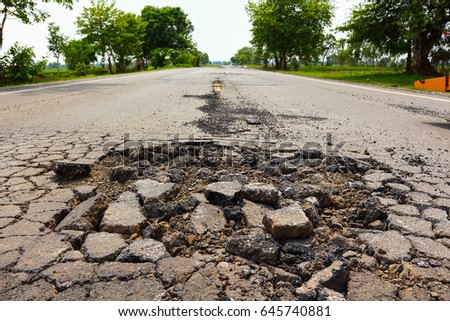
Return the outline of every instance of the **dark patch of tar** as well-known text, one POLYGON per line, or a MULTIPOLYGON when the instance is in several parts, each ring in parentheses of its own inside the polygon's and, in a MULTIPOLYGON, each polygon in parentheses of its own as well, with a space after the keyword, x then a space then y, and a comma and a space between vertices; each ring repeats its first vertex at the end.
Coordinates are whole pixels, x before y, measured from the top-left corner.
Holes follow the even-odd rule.
POLYGON ((251 119, 251 122, 258 123, 258 127, 262 128, 273 135, 279 133, 276 129, 278 124, 277 119, 272 113, 256 104, 241 99, 239 105, 221 97, 219 93, 213 93, 202 95, 184 95, 183 98, 193 98, 205 100, 206 104, 198 108, 206 115, 189 124, 195 125, 204 132, 211 135, 228 136, 233 134, 251 131, 254 126, 246 121, 251 119))
POLYGON ((397 104, 390 104, 391 107, 400 108, 412 113, 420 115, 428 116, 436 118, 440 118, 445 120, 450 123, 450 114, 446 113, 442 113, 430 110, 428 108, 420 106, 416 106, 397 104))

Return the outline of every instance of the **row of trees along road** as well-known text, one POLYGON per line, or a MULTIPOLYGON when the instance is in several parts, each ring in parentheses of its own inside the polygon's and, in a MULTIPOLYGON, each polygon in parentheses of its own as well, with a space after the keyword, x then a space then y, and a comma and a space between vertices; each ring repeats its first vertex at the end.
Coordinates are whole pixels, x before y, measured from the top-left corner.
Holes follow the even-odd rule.
POLYGON ((246 7, 252 25, 253 38, 251 42, 254 48, 244 47, 230 60, 237 64, 267 64, 270 60, 274 61, 275 69, 287 69, 289 60, 292 66, 301 63, 306 65, 320 61, 324 64, 328 56, 334 54, 341 64, 348 62, 357 66, 363 56, 374 61, 396 60, 400 56, 406 56, 406 72, 424 75, 437 75, 435 64, 448 65, 450 61, 450 37, 444 38, 444 30, 450 30, 450 6, 448 1, 438 0, 395 0, 364 1, 353 9, 351 16, 345 24, 336 29, 348 34, 348 39, 337 39, 331 34, 325 35, 326 28, 330 26, 333 15, 333 7, 330 0, 273 0, 249 1, 246 7))
MULTIPOLYGON (((70 39, 62 34, 59 27, 53 23, 49 24, 48 48, 57 60, 57 66, 63 55, 70 70, 81 70, 88 69, 100 56, 102 65, 107 65, 109 72, 113 73, 114 69, 120 72, 125 71, 132 61, 136 61, 136 66, 139 71, 151 64, 155 68, 163 67, 168 64, 197 66, 210 63, 208 55, 199 51, 193 42, 191 36, 194 28, 191 22, 181 8, 166 7, 162 8, 147 6, 143 9, 140 16, 133 13, 124 12, 116 8, 114 3, 107 0, 91 0, 91 6, 83 8, 82 14, 75 21, 81 39, 70 39)), ((45 21, 49 16, 47 12, 38 8, 36 2, 32 0, 3 0, 0 4, 1 23, 0 28, 0 53, 3 40, 3 31, 7 20, 15 18, 26 24, 45 21)), ((71 9, 73 5, 73 0, 55 0, 65 7, 71 9)), ((29 49, 16 44, 15 48, 29 49)), ((45 3, 52 0, 44 0, 45 3)))

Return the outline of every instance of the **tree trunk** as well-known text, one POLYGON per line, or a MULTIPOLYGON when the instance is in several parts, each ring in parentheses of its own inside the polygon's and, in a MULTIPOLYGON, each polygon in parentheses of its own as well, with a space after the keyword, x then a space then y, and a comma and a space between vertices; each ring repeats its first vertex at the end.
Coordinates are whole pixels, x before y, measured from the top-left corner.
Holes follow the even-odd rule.
POLYGON ((406 72, 407 74, 411 74, 413 73, 412 66, 412 41, 410 40, 408 40, 407 45, 407 53, 406 68, 406 72))
POLYGON ((275 57, 275 69, 277 70, 281 70, 281 63, 279 58, 276 54, 275 57))
POLYGON ((286 70, 287 70, 287 56, 285 51, 283 51, 280 56, 281 69, 286 70))
POLYGON ((111 75, 112 73, 113 75, 113 70, 111 58, 112 57, 108 56, 108 67, 111 75))
POLYGON ((414 69, 417 74, 422 75, 431 75, 438 76, 439 74, 435 69, 430 62, 428 58, 430 52, 440 35, 435 32, 430 33, 432 34, 428 38, 426 32, 422 32, 419 37, 413 40, 414 52, 414 69))
POLYGON ((6 20, 7 16, 7 12, 4 12, 3 18, 0 26, 0 53, 2 52, 3 40, 3 33, 4 27, 6 20))

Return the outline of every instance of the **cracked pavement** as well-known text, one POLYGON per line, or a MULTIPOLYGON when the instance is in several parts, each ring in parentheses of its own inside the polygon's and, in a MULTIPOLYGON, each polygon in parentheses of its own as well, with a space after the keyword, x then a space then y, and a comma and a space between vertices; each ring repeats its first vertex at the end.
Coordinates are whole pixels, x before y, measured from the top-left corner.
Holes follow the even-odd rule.
MULTIPOLYGON (((450 264, 450 169, 449 140, 450 100, 449 96, 317 80, 258 71, 231 68, 162 71, 59 84, 0 90, 0 300, 216 300, 228 298, 243 300, 347 299, 353 300, 449 300, 450 264), (312 231, 314 241, 325 237, 325 245, 343 239, 348 243, 334 260, 344 265, 321 264, 304 275, 279 265, 260 264, 241 253, 236 254, 215 245, 229 241, 229 236, 213 230, 206 232, 216 250, 199 249, 179 255, 170 251, 180 232, 171 230, 170 239, 144 237, 144 229, 150 223, 140 217, 141 205, 133 206, 127 196, 122 209, 118 195, 133 189, 129 181, 103 205, 96 200, 101 217, 104 211, 114 219, 114 210, 128 213, 134 220, 124 230, 109 222, 103 224, 114 227, 94 227, 88 231, 58 227, 81 204, 95 197, 97 187, 105 183, 101 175, 92 180, 67 184, 54 173, 52 163, 60 161, 82 161, 96 167, 108 151, 122 143, 125 134, 133 141, 171 139, 175 136, 217 140, 223 144, 251 142, 257 146, 271 141, 275 146, 286 145, 291 152, 308 146, 325 154, 341 143, 340 153, 352 159, 377 161, 386 167, 367 169, 348 190, 362 188, 370 197, 378 199, 388 217, 370 222, 371 226, 355 226, 344 220, 333 221, 332 216, 346 213, 346 194, 333 194, 333 204, 319 209, 323 224, 312 231), (219 80, 222 85, 220 97, 211 94, 213 82, 219 80), (344 267, 348 273, 343 289, 336 276, 344 267), (149 248, 153 250, 148 256, 141 255, 149 248)), ((295 171, 305 173, 305 181, 313 182, 318 174, 312 165, 301 164, 295 171)), ((303 197, 289 197, 280 177, 272 182, 285 200, 304 201, 303 197)), ((269 236, 260 219, 248 233, 269 236)), ((162 184, 170 184, 172 178, 153 175, 162 184)), ((321 172, 326 183, 334 183, 334 176, 321 172)), ((201 206, 209 205, 207 199, 200 199, 201 206)), ((218 177, 224 173, 202 173, 218 177)), ((193 247, 186 233, 187 247, 193 247)), ((249 170, 250 179, 258 178, 249 170)), ((229 228, 222 222, 218 229, 229 228)), ((294 176, 285 179, 297 183, 294 176)))

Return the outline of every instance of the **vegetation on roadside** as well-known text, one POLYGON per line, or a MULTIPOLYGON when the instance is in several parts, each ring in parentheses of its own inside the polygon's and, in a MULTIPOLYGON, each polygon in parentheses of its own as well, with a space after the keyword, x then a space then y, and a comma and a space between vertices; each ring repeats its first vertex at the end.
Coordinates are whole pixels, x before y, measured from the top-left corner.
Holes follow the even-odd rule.
POLYGON ((363 1, 353 9, 348 21, 335 30, 326 31, 330 23, 332 13, 331 0, 310 1, 306 0, 249 0, 247 9, 252 25, 253 38, 251 42, 252 46, 241 48, 230 60, 237 65, 256 65, 261 68, 270 68, 309 76, 411 88, 414 80, 449 74, 450 67, 450 9, 447 2, 438 0, 376 1, 363 1), (336 31, 347 34, 347 38, 336 39, 336 31))
POLYGON ((304 76, 327 79, 340 80, 359 83, 369 84, 392 87, 398 87, 410 89, 414 88, 413 84, 415 80, 432 78, 434 76, 421 76, 413 74, 408 74, 390 67, 357 66, 302 66, 296 71, 283 71, 286 73, 304 76))
MULTIPOLYGON (((194 28, 186 13, 180 8, 167 7, 159 8, 151 6, 144 7, 140 15, 125 12, 115 8, 115 2, 107 0, 91 0, 91 7, 85 7, 75 22, 81 39, 70 39, 60 32, 60 28, 53 23, 49 23, 48 49, 57 60, 56 69, 60 67, 60 60, 64 57, 68 70, 57 74, 44 71, 48 61, 35 59, 33 48, 16 44, 0 58, 0 86, 50 81, 108 74, 153 70, 161 68, 202 66, 210 63, 208 54, 198 50, 191 37, 194 28)), ((43 22, 49 17, 48 13, 38 8, 33 0, 0 2, 0 14, 4 20, 0 27, 0 39, 2 39, 3 25, 8 18, 16 18, 24 23, 43 22)), ((56 0, 70 10, 73 0, 56 0)))

